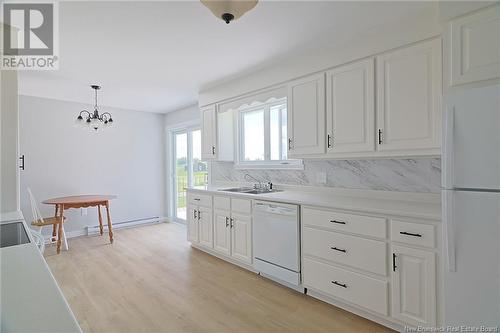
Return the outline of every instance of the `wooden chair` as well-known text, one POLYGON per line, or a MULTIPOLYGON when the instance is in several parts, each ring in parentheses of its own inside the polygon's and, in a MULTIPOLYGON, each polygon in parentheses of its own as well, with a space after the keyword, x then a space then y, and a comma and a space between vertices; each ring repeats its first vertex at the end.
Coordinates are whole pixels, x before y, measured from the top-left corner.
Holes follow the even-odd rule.
MULTIPOLYGON (((33 220, 31 223, 32 226, 39 227, 39 232, 41 233, 44 226, 52 225, 53 232, 51 240, 52 244, 56 239, 56 230, 62 230, 57 235, 58 239, 63 241, 66 252, 69 249, 63 223, 65 219, 65 217, 58 216, 46 218, 42 217, 38 207, 37 202, 30 188, 27 189, 29 196, 33 216, 33 220), (60 224, 61 228, 57 228, 60 224)), ((57 206, 56 209, 57 212, 57 206)))

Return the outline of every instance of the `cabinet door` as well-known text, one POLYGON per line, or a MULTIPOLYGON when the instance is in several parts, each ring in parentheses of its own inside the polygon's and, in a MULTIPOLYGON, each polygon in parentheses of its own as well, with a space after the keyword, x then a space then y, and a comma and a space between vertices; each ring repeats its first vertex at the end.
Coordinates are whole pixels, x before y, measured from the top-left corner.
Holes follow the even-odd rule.
POLYGON ((392 316, 410 325, 433 326, 436 324, 436 279, 435 256, 433 252, 398 246, 392 246, 393 259, 392 286, 392 316))
POLYGON ((500 28, 500 6, 497 5, 451 21, 451 81, 452 85, 461 84, 485 80, 500 78, 500 39, 498 35, 500 28))
POLYGON ((377 94, 378 150, 385 151, 400 150, 404 152, 419 149, 431 149, 440 147, 441 99, 442 86, 441 61, 441 39, 434 39, 382 55, 377 57, 377 94))
POLYGON ((288 118, 289 148, 288 156, 293 157, 299 157, 305 155, 325 153, 326 140, 325 133, 325 80, 324 73, 321 73, 297 80, 293 81, 288 84, 288 100, 287 98, 288 118))
POLYGON ((202 126, 201 130, 202 134, 202 150, 201 154, 203 159, 215 159, 217 156, 217 149, 216 145, 217 139, 217 124, 216 105, 214 104, 201 109, 201 120, 202 126))
POLYGON ((199 239, 200 245, 210 248, 213 248, 213 227, 212 210, 208 208, 199 207, 198 213, 199 235, 199 239))
POLYGON ((374 59, 371 58, 348 65, 339 67, 327 72, 326 75, 327 81, 326 85, 327 111, 327 150, 329 153, 352 152, 367 152, 374 151, 375 147, 374 142, 375 123, 374 76, 374 59))
POLYGON ((187 238, 189 242, 194 243, 198 243, 199 241, 198 219, 198 217, 197 219, 198 213, 197 206, 188 206, 187 211, 187 238))
POLYGON ((232 257, 239 260, 249 264, 252 262, 251 241, 251 216, 246 215, 234 214, 233 212, 231 223, 231 253, 232 257))
MULTIPOLYGON (((0 160, 2 160, 0 178, 1 187, 0 204, 0 211, 4 213, 20 211, 20 195, 19 174, 20 170, 19 165, 19 137, 18 82, 17 71, 11 70, 0 71, 0 96, 1 112, 0 131, 1 155, 0 160)), ((0 33, 3 33, 2 26, 0 24, 0 33)))
POLYGON ((230 255, 231 245, 230 219, 230 211, 222 210, 214 210, 214 250, 220 253, 228 256, 230 255))

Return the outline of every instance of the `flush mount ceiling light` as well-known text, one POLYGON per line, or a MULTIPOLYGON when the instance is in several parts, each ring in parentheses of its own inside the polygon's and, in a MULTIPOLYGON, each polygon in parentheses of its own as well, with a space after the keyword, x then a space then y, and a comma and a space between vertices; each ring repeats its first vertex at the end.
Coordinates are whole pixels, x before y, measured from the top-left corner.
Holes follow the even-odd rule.
POLYGON ((84 127, 93 129, 96 131, 100 128, 110 126, 113 122, 113 120, 110 113, 105 112, 100 115, 98 109, 98 104, 97 95, 99 88, 100 90, 102 86, 94 85, 89 86, 95 91, 95 100, 94 109, 92 113, 86 110, 82 110, 79 114, 75 121, 77 125, 84 127))
POLYGON ((213 14, 217 17, 222 19, 228 24, 232 21, 238 19, 248 11, 254 8, 257 4, 258 0, 253 1, 239 0, 200 0, 206 7, 210 9, 213 14))

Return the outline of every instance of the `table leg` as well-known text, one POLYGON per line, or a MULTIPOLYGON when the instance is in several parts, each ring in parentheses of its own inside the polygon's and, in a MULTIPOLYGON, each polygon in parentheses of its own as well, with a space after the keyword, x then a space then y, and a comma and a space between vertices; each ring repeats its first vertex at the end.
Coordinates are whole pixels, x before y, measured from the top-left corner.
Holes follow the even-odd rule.
MULTIPOLYGON (((52 238, 51 240, 52 242, 56 241, 57 229, 57 225, 55 224, 53 224, 52 238)), ((58 210, 59 206, 57 203, 55 206, 55 215, 53 216, 58 217, 58 210)))
POLYGON ((103 235, 103 227, 102 216, 101 212, 100 205, 98 205, 98 217, 99 221, 100 235, 103 235))
POLYGON ((109 201, 106 201, 106 210, 107 214, 108 230, 109 234, 110 242, 113 243, 113 239, 112 224, 109 211, 109 201))
POLYGON ((63 230, 62 232, 62 227, 64 216, 63 217, 64 211, 64 205, 61 205, 60 210, 60 221, 58 224, 58 230, 57 249, 57 254, 60 254, 62 241, 62 236, 63 230))

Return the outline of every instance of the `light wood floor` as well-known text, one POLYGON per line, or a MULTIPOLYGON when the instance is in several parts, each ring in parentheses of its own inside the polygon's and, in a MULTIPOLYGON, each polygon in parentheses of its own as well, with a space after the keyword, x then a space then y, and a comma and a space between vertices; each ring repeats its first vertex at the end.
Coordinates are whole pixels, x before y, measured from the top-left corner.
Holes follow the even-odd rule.
POLYGON ((176 224, 161 224, 116 231, 114 244, 110 245, 107 236, 78 237, 69 240, 70 250, 57 256, 53 247, 48 248, 45 255, 52 272, 62 289, 84 332, 285 332, 393 332, 387 328, 282 286, 262 277, 190 247, 186 240, 184 226, 176 224))

